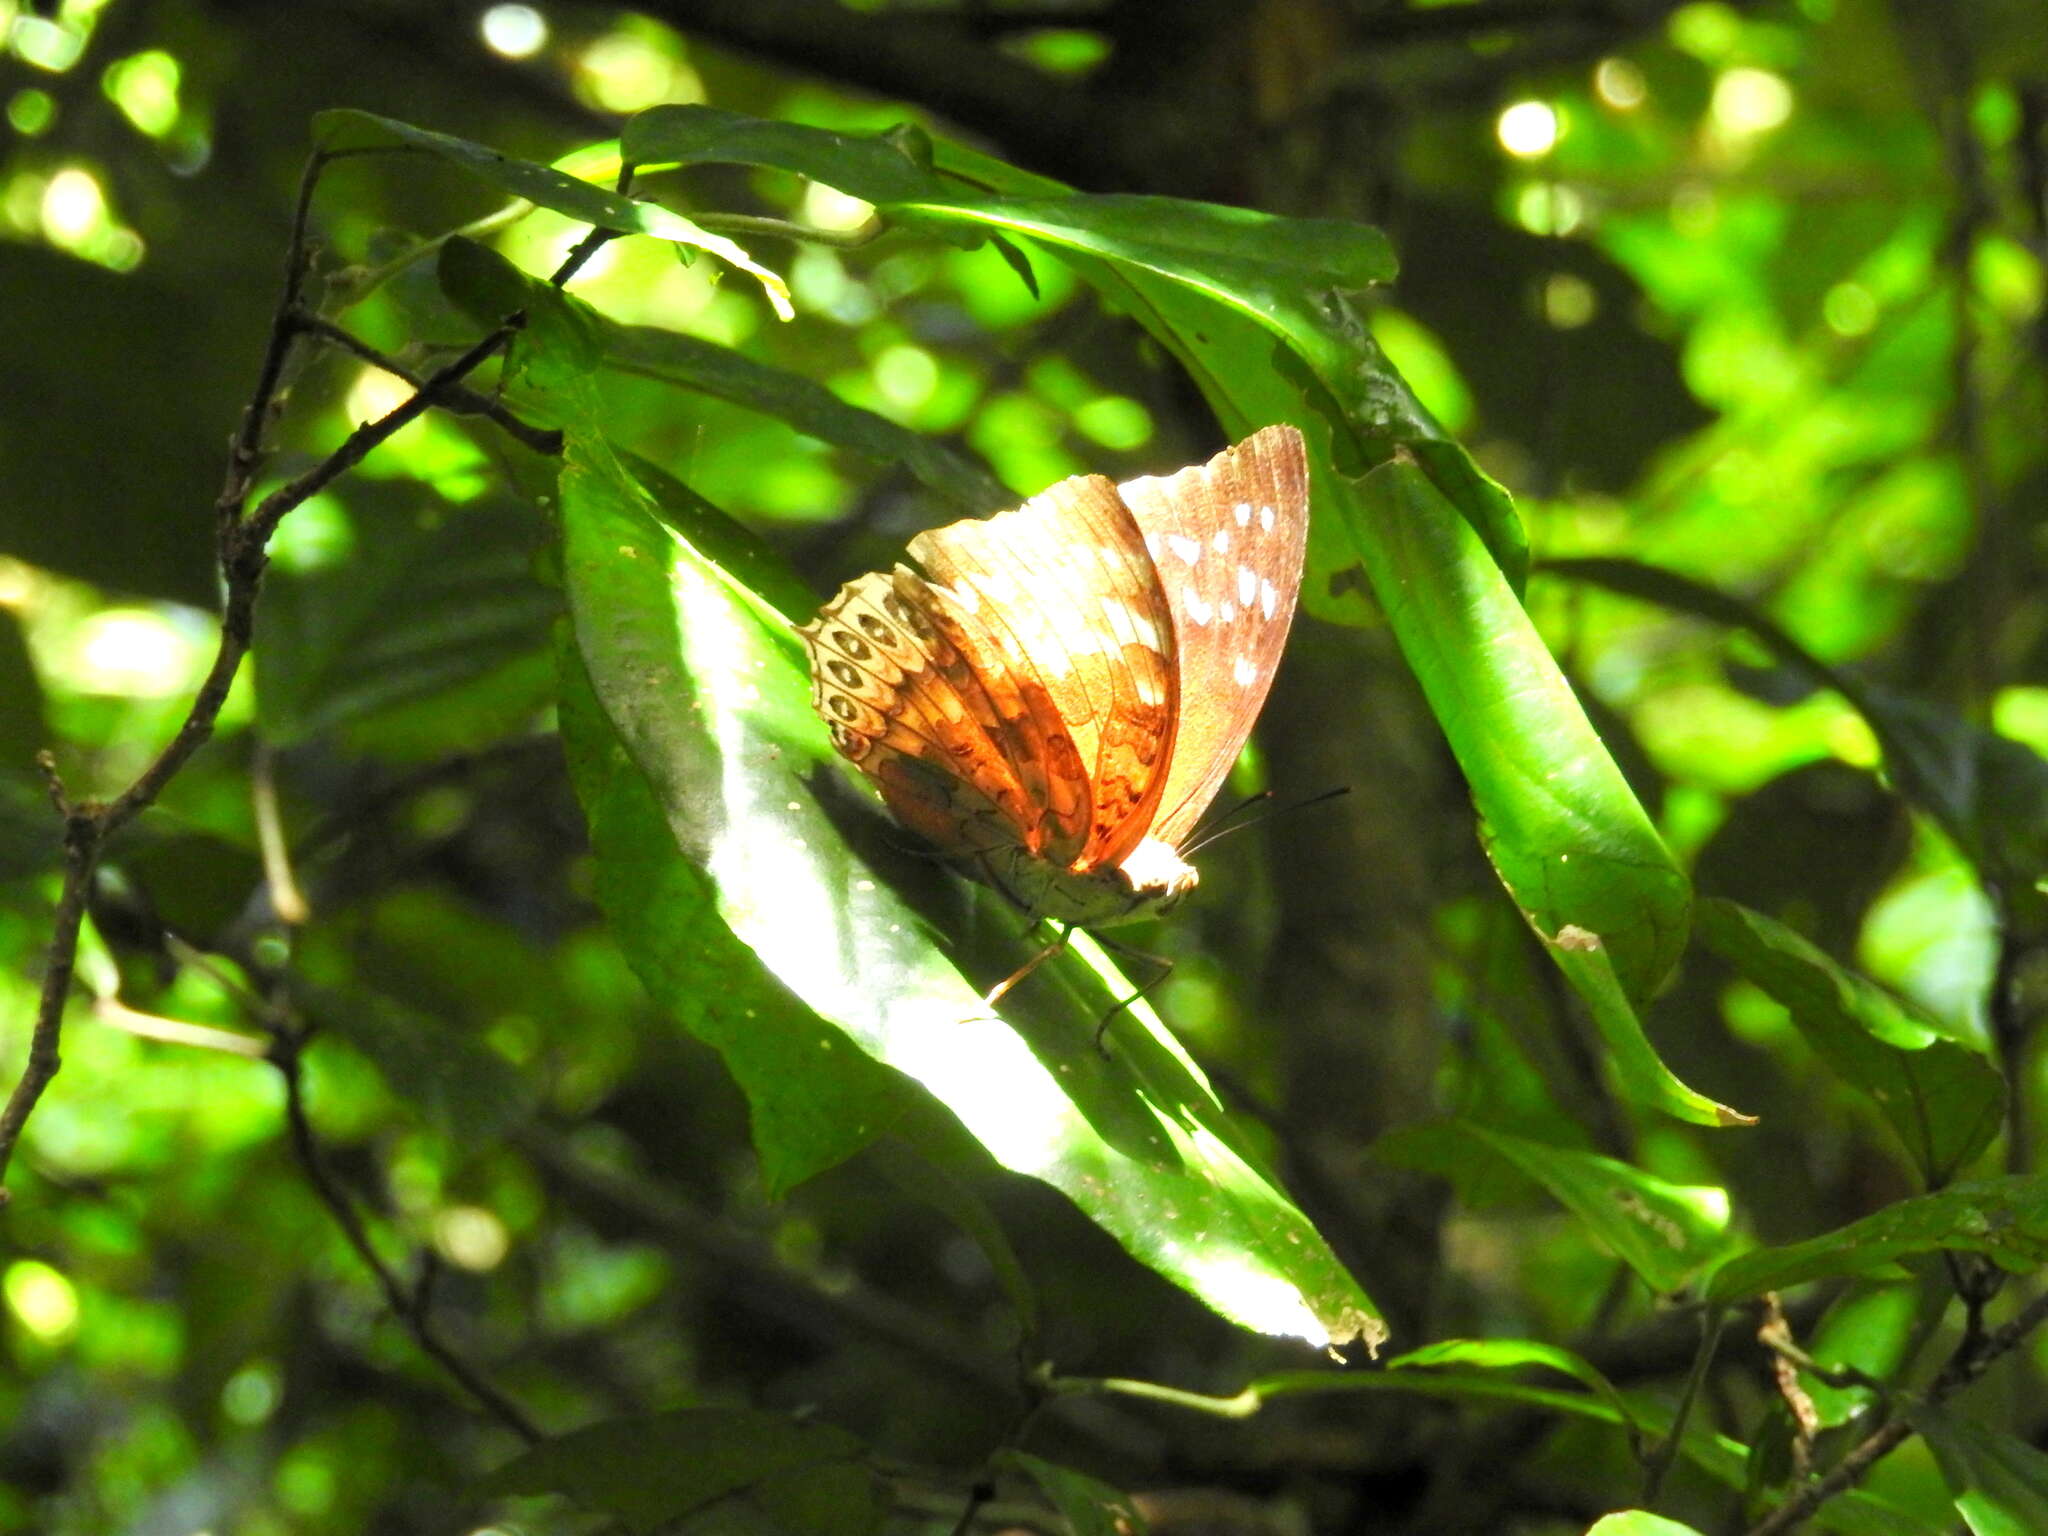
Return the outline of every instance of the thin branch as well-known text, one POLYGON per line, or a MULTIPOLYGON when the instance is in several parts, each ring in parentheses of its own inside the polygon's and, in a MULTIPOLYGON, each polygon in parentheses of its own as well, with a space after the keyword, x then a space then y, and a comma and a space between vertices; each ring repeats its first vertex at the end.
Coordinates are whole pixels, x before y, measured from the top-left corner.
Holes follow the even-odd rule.
MULTIPOLYGON (((484 415, 525 446, 543 455, 560 455, 564 436, 560 430, 539 428, 513 415, 500 401, 462 384, 446 389, 441 407, 454 415, 484 415)), ((353 335, 347 329, 316 313, 301 311, 293 320, 300 330, 328 342, 421 391, 427 383, 419 374, 353 335)))
POLYGON ((539 1443, 545 1436, 523 1409, 439 1336, 430 1307, 431 1266, 424 1270, 420 1285, 408 1287, 375 1248, 352 1201, 327 1169, 306 1111, 300 1057, 303 1035, 281 1037, 269 1055, 285 1082, 287 1121, 295 1154, 312 1187, 383 1292, 390 1307, 420 1348, 468 1392, 481 1408, 530 1445, 539 1443))
MULTIPOLYGON (((517 313, 421 383, 413 395, 382 417, 359 425, 329 456, 247 510, 247 498, 263 457, 265 435, 278 410, 300 317, 309 258, 307 231, 313 196, 323 167, 341 154, 315 151, 301 178, 288 245, 285 276, 256 386, 230 446, 228 471, 215 507, 217 554, 225 588, 217 653, 174 737, 132 783, 110 802, 71 800, 46 753, 39 761, 53 802, 64 821, 63 872, 26 1064, 0 1113, 0 1206, 6 1205, 5 1171, 29 1117, 61 1067, 61 1031, 91 885, 107 840, 154 802, 169 782, 211 738, 234 679, 250 646, 269 540, 288 513, 361 462, 369 453, 433 406, 445 404, 471 372, 505 347, 525 322, 517 313)), ((564 284, 613 233, 595 229, 578 244, 549 281, 564 284)))
MULTIPOLYGON (((1830 1499, 1858 1483, 1877 1463, 1913 1435, 1913 1427, 1905 1417, 1893 1417, 1852 1449, 1823 1477, 1802 1487, 1762 1521, 1751 1527, 1745 1536, 1776 1536, 1794 1529, 1830 1499)), ((1998 1329, 1964 1340, 1923 1395, 1925 1400, 1936 1404, 1978 1379, 1991 1364, 2015 1348, 2048 1317, 2048 1292, 2043 1292, 1998 1329)))

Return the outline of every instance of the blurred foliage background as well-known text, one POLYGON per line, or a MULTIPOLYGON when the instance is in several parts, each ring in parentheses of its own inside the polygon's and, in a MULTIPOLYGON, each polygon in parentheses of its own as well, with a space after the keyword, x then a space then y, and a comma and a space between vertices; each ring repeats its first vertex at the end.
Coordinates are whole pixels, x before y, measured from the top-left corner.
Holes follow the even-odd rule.
MULTIPOLYGON (((58 833, 30 762, 47 745, 76 793, 117 791, 173 731, 212 653, 211 504, 268 325, 312 110, 359 106, 546 162, 614 135, 625 114, 677 101, 856 131, 920 121, 1086 190, 1158 192, 1379 224, 1404 269, 1372 302, 1373 331, 1426 405, 1516 497, 1538 561, 1528 605, 1644 803, 1701 888, 1774 916, 2000 1055, 2019 1103, 1993 1164, 2029 1171, 2041 1120, 2032 885, 1985 880, 1952 833, 1893 793, 1865 717, 1778 651, 1584 558, 1642 562, 1729 594, 1871 689, 2047 752, 2048 36, 2031 0, 1567 3, 1143 0, 690 0, 639 6, 0 0, 0 953, 0 1062, 19 1068, 47 929, 58 833)), ((586 838, 554 733, 554 619, 534 459, 474 418, 430 417, 286 521, 274 547, 256 651, 212 744, 112 849, 96 888, 61 1075, 12 1165, 0 1247, 0 1529, 243 1533, 585 1529, 557 1503, 479 1501, 476 1479, 515 1449, 400 1329, 286 1144, 282 1083, 249 1030, 249 977, 273 962, 280 891, 258 827, 274 817, 309 919, 293 952, 294 1004, 320 1025, 303 1067, 326 1157, 393 1265, 432 1265, 442 1331, 548 1429, 694 1402, 801 1409, 865 1435, 946 1526, 1018 1412, 1013 1325, 985 1257, 865 1155, 771 1200, 720 1061, 649 1002, 596 914, 586 838)), ((1606 1091, 1581 1023, 1485 863, 1457 770, 1386 632, 1302 620, 1257 741, 1261 771, 1284 798, 1349 784, 1351 795, 1210 851, 1200 896, 1150 939, 1177 963, 1159 1007, 1232 1098, 1272 1126, 1291 1189, 1388 1313, 1398 1344, 1514 1334, 1572 1344, 1624 1389, 1675 1400, 1698 1330, 1530 1190, 1474 1165, 1450 1183, 1373 1144, 1451 1111, 1716 1192, 1747 1239, 1794 1242, 1914 1192, 1912 1167, 1765 994, 1695 950, 1647 1022, 1687 1081, 1762 1118, 1755 1130, 1706 1133, 1627 1110, 1606 1091)), ((1014 497, 1086 468, 1126 477, 1201 459, 1219 440, 1197 394, 1141 333, 1044 260, 1034 298, 994 251, 891 238, 857 250, 755 240, 796 299, 783 325, 746 278, 639 241, 600 250, 575 290, 614 317, 732 348, 967 455, 1014 497)), ((1142 1491, 1155 1529, 1575 1531, 1636 1492, 1613 1429, 1365 1397, 1280 1405, 1245 1423, 1079 1400, 1042 1416, 1035 1446, 1142 1491)), ((765 535, 822 594, 958 511, 887 450, 867 457, 644 368, 604 375, 617 436, 765 535)), ((1021 1247, 1059 1369, 1226 1394, 1305 1352, 1237 1331, 1129 1260, 1049 1189, 990 1172, 978 1189, 1021 1247)), ((373 160, 336 168, 313 215, 323 272, 339 286, 499 204, 426 163, 373 160)), ((331 352, 293 382, 273 483, 403 396, 390 376, 331 352)), ((1794 1318, 1880 1371, 1949 1322, 1916 1316, 1911 1286, 1797 1294, 1794 1318)), ((400 271, 350 312, 357 333, 417 365, 463 342, 425 264, 400 271)), ((866 207, 777 172, 718 169, 689 184, 701 204, 850 229, 866 207)), ((1762 1355, 1737 1328, 1704 1397, 1713 1426, 1745 1443, 1774 1409, 1762 1355)), ((2030 1346, 1978 1391, 1988 1418, 2039 1445, 2045 1345, 2030 1346)), ((1933 1458, 1917 1441, 1880 1465, 1873 1486, 1930 1531, 1954 1522, 1933 1458)), ((491 231, 504 254, 546 272, 582 231, 543 211, 491 231)), ((2039 803, 1999 808, 2003 832, 2039 851, 2039 803)), ((1703 1527, 1738 1497, 1679 1475, 1703 1527)))

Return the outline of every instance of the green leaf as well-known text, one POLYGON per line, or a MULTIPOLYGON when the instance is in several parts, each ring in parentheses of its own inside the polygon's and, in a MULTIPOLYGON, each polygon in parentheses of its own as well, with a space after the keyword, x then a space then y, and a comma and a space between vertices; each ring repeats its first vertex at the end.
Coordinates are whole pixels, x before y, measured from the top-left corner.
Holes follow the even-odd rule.
POLYGON ((2002 1126, 2007 1090, 2001 1074, 1983 1054, 1931 1016, 1843 966, 1783 924, 1732 902, 1716 899, 1702 903, 1698 914, 1701 939, 1741 974, 1785 1007, 1800 1031, 1833 1072, 1869 1095, 1929 1184, 1944 1184, 1984 1150, 2002 1126))
POLYGON ((1951 1411, 1945 1404, 1919 1398, 1905 1404, 1906 1417, 1927 1440, 1973 1536, 2037 1536, 2048 1529, 2048 1454, 2023 1440, 1951 1411))
POLYGON ((1040 1324, 1036 1289, 1009 1239, 983 1199, 936 1156, 948 1141, 960 1139, 956 1130, 919 1128, 915 1146, 893 1139, 884 1139, 874 1147, 870 1160, 895 1187, 939 1213, 979 1249, 1029 1340, 1040 1324))
POLYGON ((772 1516, 806 1510, 827 1515, 827 1523, 798 1527, 846 1536, 859 1536, 878 1527, 885 1507, 879 1481, 867 1467, 862 1442, 834 1426, 759 1411, 694 1408, 593 1424, 530 1449, 490 1475, 479 1490, 482 1496, 558 1494, 618 1520, 635 1536, 647 1536, 715 1502, 732 1500, 772 1516), (822 1512, 804 1487, 825 1478, 830 1500, 822 1512))
POLYGON ((1610 1053, 1608 1059, 1624 1096, 1692 1123, 1721 1127, 1756 1124, 1755 1118, 1708 1099, 1682 1083, 1656 1053, 1616 975, 1603 942, 1596 936, 1569 924, 1545 945, 1559 966, 1588 1004, 1591 1016, 1610 1053))
POLYGON ((510 195, 596 227, 626 234, 642 234, 708 252, 755 277, 780 319, 793 319, 787 288, 780 277, 759 265, 734 241, 703 229, 683 216, 657 204, 624 196, 546 165, 514 158, 475 142, 346 107, 316 113, 314 120, 315 145, 326 155, 343 155, 382 150, 405 150, 428 153, 510 195))
MULTIPOLYGON (((1484 844, 1503 883, 1561 964, 1570 952, 1556 942, 1568 927, 1596 935, 1628 999, 1647 998, 1685 946, 1690 889, 1519 603, 1469 526, 1416 464, 1399 460, 1371 471, 1358 485, 1358 500, 1338 503, 1382 605, 1467 777, 1480 814, 1484 844)), ((1585 994, 1597 1017, 1614 1017, 1603 989, 1585 994)), ((1572 974, 1575 984, 1597 976, 1596 968, 1582 965, 1572 974)), ((1649 1077, 1639 1062, 1626 1068, 1645 1087, 1649 1077)))
POLYGON ((606 365, 616 371, 677 384, 778 418, 805 434, 881 461, 900 463, 924 484, 969 511, 983 513, 1014 504, 1016 498, 975 461, 941 443, 845 401, 813 379, 751 360, 732 349, 659 328, 611 325, 605 333, 606 365))
POLYGON ((947 1105, 1001 1164, 1054 1183, 1136 1255, 1242 1325, 1321 1341, 1376 1337, 1380 1326, 1363 1294, 1257 1161, 1253 1136, 1230 1120, 1197 1072, 1142 1004, 1117 1015, 1109 1060, 1094 1045, 1096 1021, 1129 987, 1089 943, 1074 946, 1103 980, 1067 963, 1018 991, 1007 1022, 989 1017, 977 994, 1019 963, 1018 922, 990 897, 978 897, 979 930, 963 920, 964 888, 916 862, 890 857, 892 834, 864 790, 856 794, 814 711, 797 641, 783 618, 654 514, 644 491, 593 434, 571 429, 561 479, 565 579, 577 647, 603 711, 662 811, 668 847, 709 876, 721 918, 792 992, 871 1055, 916 1079, 947 1105), (973 984, 933 938, 935 926, 970 953, 986 954, 987 979, 973 984), (900 885, 928 904, 921 912, 895 894, 900 885))
POLYGON ((719 1052, 748 1101, 751 1135, 767 1192, 777 1197, 865 1147, 903 1115, 907 1087, 789 994, 719 917, 714 886, 704 871, 681 856, 646 778, 635 768, 593 693, 581 660, 565 634, 559 657, 562 735, 577 795, 585 811, 594 855, 596 898, 634 971, 655 1001, 686 1029, 719 1052))
POLYGON ((1586 1536, 1704 1536, 1694 1527, 1644 1510, 1624 1510, 1606 1515, 1589 1527, 1586 1536))
POLYGON ((358 484, 350 488, 346 515, 353 531, 354 553, 346 562, 304 573, 276 569, 265 582, 263 620, 253 655, 258 715, 272 744, 290 746, 460 687, 543 650, 561 599, 533 577, 532 552, 537 530, 529 514, 504 502, 489 499, 452 509, 394 489, 358 484))
POLYGON ((1629 997, 1646 998, 1683 951, 1690 891, 1517 601, 1527 543, 1507 499, 1420 409, 1344 297, 1343 290, 1390 277, 1394 263, 1382 237, 1364 227, 1153 199, 1068 196, 890 205, 890 214, 931 221, 965 220, 1030 238, 1052 249, 1131 313, 1184 362, 1233 436, 1276 420, 1292 420, 1308 434, 1315 477, 1308 602, 1313 609, 1369 582, 1471 782, 1497 870, 1531 921, 1548 936, 1571 924, 1602 936, 1629 997))
POLYGON ((1128 1495, 1092 1477, 1019 1450, 1005 1449, 994 1459, 997 1466, 1013 1469, 1030 1478, 1060 1513, 1071 1536, 1145 1536, 1149 1526, 1128 1495))
POLYGON ((620 133, 621 158, 638 168, 725 162, 780 169, 799 174, 873 204, 919 199, 943 190, 927 159, 923 164, 911 153, 912 145, 897 129, 875 135, 852 135, 807 125, 758 118, 697 104, 665 104, 646 109, 628 120, 620 133))
POLYGON ((466 237, 454 236, 441 243, 435 273, 447 299, 487 331, 516 314, 524 316, 524 326, 511 347, 512 366, 534 387, 543 391, 560 387, 596 369, 603 355, 604 326, 595 310, 552 284, 524 272, 499 253, 466 237))
POLYGON ((1747 631, 1785 667, 1818 685, 1837 692, 1864 717, 1879 742, 1890 778, 1901 796, 1933 818, 1980 868, 2022 893, 2048 869, 2048 761, 2026 744, 1986 730, 1953 713, 1870 684, 1814 655, 1769 615, 1743 601, 1683 575, 1631 560, 1589 558, 1548 563, 1545 570, 1747 631))
POLYGON ((1374 1156, 1399 1165, 1453 1174, 1477 1152, 1490 1153, 1545 1190, 1575 1214, 1614 1253, 1659 1293, 1675 1292, 1726 1249, 1727 1197, 1717 1186, 1677 1186, 1605 1156, 1548 1145, 1501 1133, 1467 1120, 1454 1120, 1397 1131, 1375 1143, 1374 1156))
POLYGON ((1939 1192, 1894 1203, 1868 1217, 1808 1241, 1750 1252, 1728 1259, 1707 1279, 1706 1296, 1710 1301, 1734 1301, 1828 1276, 1866 1273, 1912 1255, 1948 1250, 1981 1253, 2010 1271, 2025 1272, 2048 1260, 2048 1177, 2016 1175, 1957 1185, 1939 1192))
POLYGON ((1488 1340, 1444 1340, 1387 1360, 1386 1370, 1438 1369, 1447 1366, 1467 1366, 1489 1371, 1512 1371, 1534 1366, 1558 1372, 1577 1380, 1614 1409, 1618 1419, 1634 1436, 1640 1434, 1632 1409, 1614 1386, 1594 1365, 1572 1351, 1537 1341, 1512 1339, 1488 1340))

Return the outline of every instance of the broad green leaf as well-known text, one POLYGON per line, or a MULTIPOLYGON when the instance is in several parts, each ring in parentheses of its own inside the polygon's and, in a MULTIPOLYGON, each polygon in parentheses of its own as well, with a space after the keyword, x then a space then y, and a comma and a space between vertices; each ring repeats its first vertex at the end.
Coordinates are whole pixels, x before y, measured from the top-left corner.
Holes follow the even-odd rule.
POLYGON ((530 513, 488 497, 459 508, 423 504, 418 495, 359 483, 350 489, 346 512, 355 550, 343 563, 302 573, 275 569, 265 583, 263 619, 254 654, 257 709, 269 741, 287 747, 467 684, 545 649, 549 626, 560 610, 560 596, 535 579, 532 564, 536 530, 530 513))
POLYGON ((776 417, 808 435, 881 461, 900 463, 927 486, 971 512, 983 513, 1013 504, 1016 499, 980 465, 954 449, 847 402, 813 379, 751 360, 732 350, 694 337, 655 328, 609 325, 605 334, 605 365, 616 371, 676 384, 776 417))
POLYGON ((1915 1399, 1904 1405, 1907 1418, 1928 1442, 1973 1536, 2037 1536, 2048 1529, 2048 1454, 2013 1435, 1968 1418, 1933 1400, 1915 1399))
POLYGON ((628 120, 621 131, 620 148, 623 159, 638 167, 722 163, 768 167, 797 173, 873 204, 919 199, 942 191, 942 184, 932 170, 929 140, 908 124, 878 135, 854 135, 802 124, 757 118, 698 104, 665 104, 648 108, 628 120))
POLYGON ((603 327, 598 315, 589 305, 549 283, 529 275, 495 250, 457 235, 441 243, 436 265, 437 279, 448 300, 487 332, 517 312, 525 322, 508 351, 511 368, 527 375, 532 386, 543 391, 558 388, 596 368, 603 353, 603 327))
POLYGON ((1630 1406, 1603 1373, 1574 1351, 1532 1340, 1500 1339, 1496 1340, 1444 1340, 1387 1360, 1386 1370, 1433 1369, 1449 1366, 1468 1366, 1485 1370, 1512 1371, 1534 1366, 1555 1371, 1575 1379, 1612 1407, 1633 1436, 1638 1431, 1630 1406))
POLYGON ((1981 1253, 2008 1270, 2022 1273, 2048 1261, 2048 1177, 2014 1175, 1958 1185, 1897 1203, 1835 1231, 1804 1242, 1753 1251, 1728 1259, 1707 1279, 1706 1296, 1711 1301, 1732 1301, 1830 1276, 1866 1273, 1912 1255, 1947 1250, 1981 1253))
POLYGON ((645 1417, 604 1421, 544 1442, 518 1456, 489 1476, 478 1491, 484 1497, 557 1494, 620 1521, 633 1536, 648 1536, 717 1501, 736 1500, 772 1515, 814 1507, 803 1491, 804 1484, 827 1478, 835 1501, 853 1498, 825 1524, 800 1527, 845 1536, 859 1536, 878 1527, 884 1508, 879 1481, 867 1467, 862 1442, 833 1426, 760 1411, 692 1408, 645 1417))
POLYGON ((890 215, 933 221, 966 220, 1041 242, 1127 309, 1186 364, 1233 436, 1275 420, 1292 420, 1308 434, 1315 473, 1309 604, 1338 604, 1356 584, 1369 584, 1425 688, 1470 781, 1497 869, 1531 921, 1548 936, 1571 924, 1602 936, 1629 997, 1646 998, 1684 948, 1689 888, 1571 693, 1517 601, 1526 541, 1505 497, 1426 416, 1378 350, 1342 292, 1391 275, 1392 258, 1376 231, 1149 199, 1038 196, 889 206, 890 215))
POLYGON ((1145 1536, 1149 1526, 1128 1495, 1092 1477, 1016 1449, 1006 1449, 997 1456, 995 1464, 1017 1470, 1032 1480, 1063 1517, 1070 1536, 1145 1536))
MULTIPOLYGON (((1081 966, 1058 966, 1018 991, 1007 1023, 989 1017, 977 993, 1030 955, 1008 914, 982 926, 980 944, 995 944, 972 983, 934 939, 934 927, 972 940, 958 905, 964 888, 892 853, 892 831, 864 792, 854 792, 813 711, 796 639, 784 620, 656 516, 643 490, 594 435, 571 429, 561 482, 565 581, 577 647, 606 717, 661 808, 671 848, 710 877, 722 919, 792 992, 871 1055, 921 1081, 1001 1163, 1059 1186, 1132 1252, 1245 1326, 1322 1341, 1377 1337, 1372 1307, 1308 1223, 1258 1165, 1251 1143, 1143 1005, 1117 1015, 1109 1060, 1094 1046, 1095 1023, 1128 985, 1083 985, 1081 966), (922 888, 923 912, 896 894, 922 888)), ((1116 978, 1090 945, 1077 951, 1116 978)))
POLYGON ((1587 1004, 1596 1028, 1609 1049, 1608 1060, 1624 1096, 1693 1123, 1721 1127, 1755 1124, 1755 1118, 1704 1097, 1681 1082, 1657 1055, 1616 975, 1603 942, 1596 936, 1569 924, 1545 945, 1587 1004))
POLYGON ((1589 1528, 1585 1536, 1704 1536, 1697 1528, 1644 1510, 1624 1510, 1605 1515, 1589 1528))
POLYGON ((1988 1146, 2003 1122, 2007 1091, 2001 1074, 1985 1056, 1931 1016, 1836 962, 1796 933, 1764 915, 1719 898, 1700 905, 1698 920, 1701 939, 1741 974, 1785 1007, 1802 1033, 1833 1072, 1871 1096, 1929 1184, 1944 1184, 1988 1146))
POLYGON ((1726 1251, 1727 1196, 1718 1186, 1678 1186, 1596 1153, 1551 1146, 1498 1132, 1468 1120, 1455 1120, 1401 1130, 1376 1142, 1373 1155, 1402 1166, 1452 1174, 1476 1154, 1491 1153, 1565 1205, 1619 1258, 1628 1264, 1655 1292, 1677 1292, 1706 1264, 1726 1251))
POLYGON ((759 265, 734 241, 703 229, 678 213, 654 203, 628 197, 546 165, 514 158, 475 142, 354 109, 320 111, 314 118, 315 143, 324 154, 341 155, 380 150, 404 150, 427 153, 516 197, 596 227, 627 234, 643 234, 707 252, 752 275, 781 319, 794 318, 786 285, 778 275, 759 265))
POLYGON ((648 781, 634 766, 593 694, 581 660, 565 637, 559 660, 562 733, 573 781, 590 830, 598 902, 636 974, 651 995, 676 1021, 720 1053, 748 1101, 752 1137, 767 1192, 779 1196, 863 1148, 902 1116, 907 1087, 789 994, 720 918, 713 883, 702 869, 680 856, 648 781))
POLYGON ((1581 580, 1750 633, 1786 668, 1838 693, 1867 720, 1883 752, 1887 771, 1900 795, 1934 819, 1980 867, 2024 894, 2048 867, 2048 762, 2028 745, 1983 729, 1960 716, 1868 683, 1814 655, 1773 618, 1744 601, 1681 574, 1634 561, 1605 557, 1550 562, 1545 571, 1574 580, 1581 580))
MULTIPOLYGON (((1483 842, 1503 883, 1559 961, 1567 954, 1556 941, 1568 927, 1596 935, 1627 997, 1639 1002, 1650 994, 1685 945, 1690 897, 1688 886, 1518 601, 1463 519, 1416 464, 1398 458, 1357 481, 1357 499, 1337 504, 1379 600, 1465 773, 1481 817, 1483 842)), ((1598 990, 1587 995, 1598 1016, 1606 1001, 1598 990)), ((1648 1071, 1630 1068, 1647 1084, 1648 1071)))

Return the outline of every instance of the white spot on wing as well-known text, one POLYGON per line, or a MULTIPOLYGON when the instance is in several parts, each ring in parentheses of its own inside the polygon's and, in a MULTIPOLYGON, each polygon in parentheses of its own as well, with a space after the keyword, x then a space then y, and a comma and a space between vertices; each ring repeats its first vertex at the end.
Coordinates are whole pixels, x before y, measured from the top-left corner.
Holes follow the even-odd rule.
POLYGON ((1168 535, 1167 542, 1173 553, 1186 563, 1192 565, 1200 555, 1201 547, 1197 540, 1178 534, 1168 535))
POLYGON ((1262 530, 1270 532, 1274 526, 1275 520, 1274 509, 1269 505, 1262 505, 1259 509, 1260 523, 1262 530))
POLYGON ((1251 508, 1248 502, 1238 502, 1233 509, 1233 515, 1238 526, 1243 527, 1248 526, 1251 516, 1251 508))
POLYGON ((1224 623, 1230 623, 1235 619, 1237 611, 1236 605, 1225 599, 1219 606, 1219 616, 1224 623))
POLYGON ((1250 686, 1257 678, 1257 669, 1247 656, 1240 655, 1233 660, 1232 669, 1233 679, 1241 686, 1250 686))
POLYGON ((1212 543, 1214 550, 1219 554, 1228 554, 1230 549, 1230 532, 1226 529, 1220 528, 1215 532, 1212 543))
POLYGON ((1159 537, 1156 533, 1148 532, 1144 535, 1144 544, 1150 558, 1156 563, 1161 554, 1161 545, 1159 537))
POLYGON ((1214 609, 1200 594, 1191 582, 1183 585, 1181 593, 1183 610, 1192 623, 1198 625, 1207 625, 1214 615, 1214 609))
POLYGON ((1155 650, 1163 649, 1161 635, 1157 625, 1149 615, 1134 613, 1130 615, 1134 627, 1141 641, 1155 650))
POLYGON ((1241 564, 1236 572, 1238 597, 1240 604, 1248 607, 1252 602, 1257 590, 1257 577, 1250 567, 1241 564))
POLYGON ((1259 600, 1264 617, 1269 620, 1274 617, 1277 604, 1277 592, 1270 580, 1262 578, 1260 582, 1259 600))

